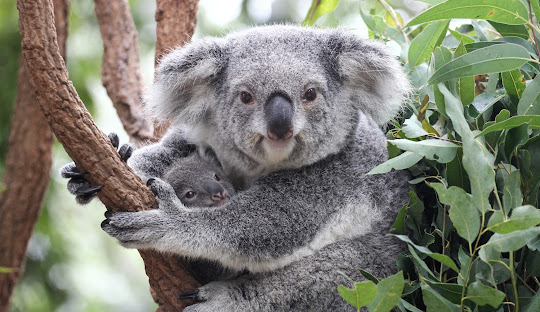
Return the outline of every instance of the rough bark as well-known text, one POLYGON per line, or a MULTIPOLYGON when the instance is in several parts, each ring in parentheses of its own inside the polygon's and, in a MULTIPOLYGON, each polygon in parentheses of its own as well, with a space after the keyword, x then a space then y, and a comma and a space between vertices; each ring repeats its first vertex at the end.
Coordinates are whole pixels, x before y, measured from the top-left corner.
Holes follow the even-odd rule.
POLYGON ((190 40, 195 28, 196 22, 196 16, 198 0, 157 0, 157 5, 155 17, 157 24, 156 32, 157 36, 155 60, 157 64, 162 56, 169 50, 177 46, 181 46, 190 40))
POLYGON ((143 80, 140 70, 140 64, 138 42, 138 36, 127 0, 95 0, 95 9, 104 45, 104 51, 102 69, 102 81, 124 127, 132 140, 137 146, 149 140, 153 140, 153 125, 144 118, 141 111, 141 96, 143 88, 143 80))
MULTIPOLYGON (((69 155, 81 170, 88 173, 85 177, 94 185, 102 185, 103 189, 99 192, 99 198, 109 211, 138 211, 158 206, 153 195, 133 171, 122 162, 105 134, 98 129, 81 101, 68 77, 65 65, 59 53, 52 21, 52 5, 50 0, 18 0, 17 4, 20 14, 20 26, 22 38, 22 51, 36 87, 36 93, 43 99, 40 103, 52 130, 69 155)), ((188 302, 181 302, 177 299, 179 294, 194 289, 198 284, 176 257, 160 254, 154 251, 141 251, 154 297, 159 304, 162 311, 175 311, 182 310, 188 302)))
MULTIPOLYGON (((37 97, 31 81, 31 76, 25 64, 24 58, 21 57, 18 73, 17 84, 17 96, 11 121, 8 145, 8 152, 6 156, 6 170, 3 182, 6 186, 6 190, 0 194, 0 235, 0 266, 11 268, 13 272, 6 274, 0 274, 0 312, 8 311, 12 293, 24 270, 25 258, 28 243, 39 215, 49 179, 49 173, 52 160, 51 156, 53 141, 53 136, 38 103, 41 99, 37 97)), ((54 20, 62 56, 65 57, 65 41, 67 33, 67 23, 69 8, 69 0, 54 0, 54 20)))

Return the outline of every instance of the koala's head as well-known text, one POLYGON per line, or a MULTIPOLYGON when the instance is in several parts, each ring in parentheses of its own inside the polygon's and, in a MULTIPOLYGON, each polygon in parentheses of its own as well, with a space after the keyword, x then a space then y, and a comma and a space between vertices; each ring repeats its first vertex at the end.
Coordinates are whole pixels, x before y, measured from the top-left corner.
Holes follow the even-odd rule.
POLYGON ((321 29, 292 26, 266 26, 231 34, 223 38, 208 38, 195 41, 171 52, 160 62, 154 84, 145 99, 147 108, 159 120, 170 120, 193 127, 199 140, 213 148, 224 165, 242 168, 259 167, 277 169, 300 167, 314 162, 341 150, 348 136, 354 132, 358 119, 358 109, 381 125, 387 123, 400 109, 403 95, 408 91, 408 83, 397 60, 387 52, 381 44, 362 40, 347 31, 338 29, 321 29))
POLYGON ((173 188, 177 196, 185 206, 192 207, 212 207, 219 206, 227 202, 230 197, 235 193, 234 188, 219 166, 210 161, 204 159, 197 154, 179 159, 172 165, 170 170, 165 174, 164 178, 173 188))

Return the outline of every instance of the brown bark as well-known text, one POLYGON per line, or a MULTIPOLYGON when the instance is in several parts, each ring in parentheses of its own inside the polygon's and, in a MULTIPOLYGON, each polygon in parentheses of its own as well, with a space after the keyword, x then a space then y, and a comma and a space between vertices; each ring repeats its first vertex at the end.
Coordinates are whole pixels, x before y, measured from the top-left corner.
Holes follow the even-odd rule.
POLYGON ((102 69, 102 81, 124 127, 132 140, 137 146, 149 140, 153 140, 153 125, 144 119, 141 110, 141 95, 143 88, 143 80, 140 71, 140 66, 138 42, 138 36, 132 16, 129 9, 129 5, 126 0, 95 0, 95 9, 104 45, 104 51, 102 69))
POLYGON ((157 36, 155 60, 156 64, 159 63, 160 58, 169 50, 177 46, 181 46, 190 40, 195 28, 196 22, 196 16, 198 0, 157 0, 157 5, 155 17, 157 24, 156 32, 157 36))
MULTIPOLYGON (((0 266, 11 268, 13 272, 6 274, 0 274, 0 312, 4 312, 8 310, 12 293, 24 269, 25 256, 29 240, 40 212, 42 203, 49 179, 49 173, 52 161, 51 157, 53 137, 46 120, 38 104, 41 99, 37 96, 31 81, 31 76, 25 64, 24 58, 21 57, 18 74, 17 86, 17 96, 11 122, 8 146, 8 152, 6 156, 6 170, 3 182, 6 186, 6 190, 0 194, 0 220, 0 266)), ((54 6, 55 24, 62 56, 65 56, 65 41, 67 34, 67 21, 69 9, 69 0, 54 0, 54 6)))
MULTIPOLYGON (((67 152, 81 170, 89 173, 85 176, 92 184, 104 186, 98 195, 109 211, 138 211, 157 206, 155 198, 138 177, 122 162, 105 134, 98 129, 81 101, 68 77, 64 62, 59 54, 52 22, 52 6, 50 0, 18 0, 17 4, 20 14, 20 26, 22 38, 22 48, 28 68, 33 74, 32 78, 36 87, 36 93, 43 99, 40 103, 52 130, 67 152)), ((199 284, 190 275, 176 257, 160 254, 154 251, 141 251, 154 297, 159 304, 162 311, 175 311, 182 310, 186 303, 177 299, 179 294, 193 289, 199 284)))

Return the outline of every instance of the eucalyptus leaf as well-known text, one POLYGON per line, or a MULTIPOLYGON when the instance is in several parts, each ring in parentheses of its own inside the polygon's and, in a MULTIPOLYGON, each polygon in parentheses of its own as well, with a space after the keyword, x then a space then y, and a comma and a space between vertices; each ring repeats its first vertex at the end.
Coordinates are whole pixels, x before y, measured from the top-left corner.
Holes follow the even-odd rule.
POLYGON ((338 3, 338 0, 313 0, 310 8, 306 17, 302 23, 304 25, 313 25, 318 18, 323 15, 332 12, 336 7, 338 3))
MULTIPOLYGON (((466 105, 470 104, 474 100, 475 94, 475 82, 473 76, 465 76, 467 77, 462 77, 458 79, 457 84, 457 88, 458 92, 462 105, 466 105)), ((464 46, 463 42, 460 42, 459 46, 455 49, 455 58, 463 55, 467 53, 467 51, 464 46)))
POLYGON ((460 307, 446 299, 430 287, 424 284, 421 286, 422 290, 423 300, 426 307, 427 312, 460 312, 460 307))
POLYGON ((514 36, 519 37, 525 39, 529 39, 529 34, 527 28, 523 25, 511 25, 490 21, 490 23, 495 29, 498 32, 504 37, 514 36))
POLYGON ((396 237, 412 246, 417 250, 427 255, 441 263, 447 266, 454 271, 459 274, 459 270, 453 260, 449 257, 445 255, 431 251, 427 247, 419 246, 413 243, 407 236, 403 235, 395 235, 396 237))
POLYGON ((512 25, 518 25, 527 23, 528 19, 528 10, 521 1, 517 0, 454 0, 441 3, 431 8, 419 15, 409 22, 407 26, 412 26, 435 20, 455 18, 470 19, 485 19, 501 23, 512 25))
POLYGON ((388 277, 382 280, 376 285, 377 293, 374 299, 368 304, 368 308, 370 312, 388 312, 397 305, 401 298, 402 293, 404 288, 404 281, 403 272, 401 271, 396 274, 388 277))
POLYGON ((523 93, 519 102, 517 110, 518 114, 523 115, 540 115, 540 75, 538 75, 527 87, 523 93))
POLYGON ((437 46, 441 44, 443 40, 449 25, 449 21, 438 21, 429 25, 417 36, 412 40, 410 44, 408 53, 409 59, 409 64, 413 67, 417 66, 425 61, 430 58, 431 54, 437 46))
POLYGON ((338 285, 338 292, 345 301, 357 308, 360 308, 370 303, 375 297, 377 293, 377 288, 376 284, 371 281, 364 281, 366 282, 354 283, 354 288, 350 289, 342 285, 338 285))
POLYGON ((502 302, 505 297, 504 293, 492 287, 484 285, 477 281, 470 284, 467 289, 467 299, 468 299, 480 305, 489 305, 495 308, 499 306, 502 302))
MULTIPOLYGON (((531 299, 528 304, 524 307, 523 312, 536 312, 540 311, 540 291, 537 291, 536 293, 531 299)), ((535 1, 537 0, 532 0, 535 1)))
POLYGON ((368 175, 385 173, 389 172, 393 169, 398 170, 406 169, 412 166, 422 159, 423 155, 418 154, 411 152, 406 151, 402 154, 391 159, 390 159, 383 163, 377 166, 367 173, 368 175))
POLYGON ((476 239, 480 229, 480 215, 473 202, 472 196, 464 191, 465 190, 455 187, 451 187, 447 190, 444 185, 439 183, 434 183, 429 185, 436 190, 440 201, 445 204, 450 205, 449 215, 451 220, 459 235, 471 243, 476 239))
POLYGON ((428 284, 431 288, 437 292, 443 297, 451 302, 455 304, 460 304, 462 295, 463 286, 458 284, 434 282, 426 279, 422 279, 423 282, 428 284))
POLYGON ((540 115, 532 115, 528 116, 515 116, 500 122, 493 123, 475 136, 478 137, 483 136, 489 133, 496 131, 515 128, 524 124, 528 124, 529 128, 536 129, 540 129, 540 115))
POLYGON ((507 71, 518 68, 530 60, 529 54, 527 50, 521 46, 510 43, 503 43, 489 46, 470 52, 447 63, 437 70, 431 77, 427 83, 434 84, 444 81, 457 78, 482 74, 507 71))
POLYGON ((417 117, 413 115, 412 117, 405 120, 403 124, 402 130, 405 134, 407 138, 416 138, 430 134, 422 128, 422 122, 418 121, 417 117))
POLYGON ((511 233, 511 232, 528 229, 536 225, 540 224, 540 210, 534 207, 529 205, 525 205, 513 209, 510 218, 506 218, 500 211, 495 212, 491 218, 488 224, 488 229, 496 233, 503 234, 511 233))
POLYGON ((484 112, 491 107, 496 103, 502 99, 506 95, 503 93, 482 93, 474 98, 474 99, 469 107, 469 113, 472 117, 477 118, 480 114, 484 112))
POLYGON ((388 142, 404 150, 410 151, 426 157, 426 158, 431 160, 435 160, 441 163, 446 163, 451 161, 455 157, 457 149, 460 146, 451 142, 440 140, 435 139, 431 139, 420 141, 414 141, 402 139, 393 140, 388 142))
POLYGON ((460 33, 456 31, 452 30, 449 29, 450 33, 459 41, 465 43, 463 44, 472 43, 476 41, 472 38, 466 35, 460 33))
POLYGON ((509 252, 517 250, 521 248, 540 233, 540 227, 534 227, 525 230, 521 230, 515 231, 505 234, 501 234, 497 233, 492 236, 486 244, 484 244, 482 248, 490 247, 499 252, 509 252))
POLYGON ((517 105, 526 87, 525 83, 522 79, 521 73, 519 69, 517 69, 510 71, 502 73, 502 78, 504 87, 506 91, 510 97, 511 101, 517 105))

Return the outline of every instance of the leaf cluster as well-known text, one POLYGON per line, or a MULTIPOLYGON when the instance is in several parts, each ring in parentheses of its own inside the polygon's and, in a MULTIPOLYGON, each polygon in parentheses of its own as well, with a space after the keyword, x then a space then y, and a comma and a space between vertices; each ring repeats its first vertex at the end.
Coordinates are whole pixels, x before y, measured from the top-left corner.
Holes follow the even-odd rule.
POLYGON ((408 251, 396 259, 401 272, 380 281, 365 272, 366 282, 354 283, 352 290, 341 285, 338 290, 344 299, 359 309, 366 305, 370 311, 503 311, 540 311, 540 212, 538 208, 540 181, 540 85, 539 38, 540 3, 535 0, 422 0, 432 6, 405 25, 397 12, 384 0, 361 1, 361 14, 373 38, 390 42, 401 48, 401 58, 415 91, 407 102, 408 110, 401 122, 395 121, 393 127, 387 134, 391 159, 373 169, 370 174, 406 169, 412 174, 410 201, 400 212, 393 226, 394 236, 408 244, 408 251))

